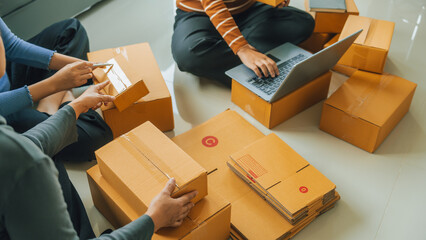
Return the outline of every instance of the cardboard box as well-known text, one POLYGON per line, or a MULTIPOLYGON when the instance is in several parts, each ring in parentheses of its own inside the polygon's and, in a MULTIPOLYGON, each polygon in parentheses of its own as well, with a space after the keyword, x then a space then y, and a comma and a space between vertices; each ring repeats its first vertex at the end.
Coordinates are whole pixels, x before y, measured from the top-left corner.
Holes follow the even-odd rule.
POLYGON ((151 201, 164 187, 169 178, 174 177, 176 181, 176 189, 172 196, 177 197, 194 190, 198 190, 198 194, 192 201, 195 203, 207 195, 207 171, 203 168, 159 130, 151 122, 147 122, 114 140, 98 150, 95 153, 102 175, 115 190, 131 205, 138 215, 142 215, 147 209, 151 201))
POLYGON ((328 93, 331 76, 331 72, 327 72, 321 76, 280 99, 272 103, 267 102, 245 87, 234 80, 232 80, 232 85, 231 98, 232 102, 248 113, 265 126, 270 129, 285 121, 308 108, 326 98, 328 93))
MULTIPOLYGON (((229 169, 226 165, 230 155, 242 149, 246 146, 264 137, 264 135, 234 111, 228 110, 216 116, 204 123, 184 133, 173 138, 173 141, 203 166, 209 173, 209 189, 213 190, 221 194, 221 196, 232 204, 231 225, 246 239, 279 239, 290 236, 296 227, 301 225, 294 226, 287 221, 280 213, 273 208, 243 181, 229 169)), ((330 202, 338 201, 339 197, 336 193, 336 198, 330 202)), ((318 215, 325 207, 314 213, 318 215)), ((303 221, 310 218, 305 218, 303 221)))
POLYGON ((285 1, 283 0, 257 0, 257 2, 259 2, 270 5, 274 7, 275 7, 282 3, 283 2, 285 1))
POLYGON ((298 45, 300 47, 312 53, 315 53, 325 48, 325 44, 326 44, 332 39, 335 34, 325 33, 312 33, 312 35, 306 40, 298 45))
POLYGON ((293 224, 305 218, 310 208, 319 208, 326 204, 331 200, 335 198, 335 185, 320 172, 283 141, 276 134, 270 134, 247 146, 238 152, 231 155, 231 160, 226 163, 231 169, 263 198, 276 209, 289 221, 293 224))
POLYGON ((320 124, 320 129, 369 152, 374 152, 380 145, 392 130, 408 111, 417 85, 407 80, 393 75, 387 74, 382 75, 360 71, 357 71, 335 92, 324 103, 320 124))
POLYGON ((111 105, 101 107, 104 119, 111 128, 115 138, 125 133, 138 126, 146 121, 150 121, 162 131, 168 131, 174 128, 173 110, 171 97, 160 70, 148 43, 138 44, 115 48, 101 50, 94 52, 88 53, 88 60, 95 62, 104 62, 114 57, 123 56, 128 63, 124 65, 129 69, 133 69, 134 75, 143 80, 149 92, 147 95, 132 102, 130 106, 125 109, 120 111, 116 106, 111 105))
MULTIPOLYGON (((213 240, 222 239, 224 240, 229 238, 230 229, 231 205, 218 195, 210 190, 210 194, 195 204, 189 215, 184 220, 182 225, 177 228, 165 228, 155 233, 152 239, 183 239, 187 240, 194 239, 200 239, 213 240)), ((96 165, 87 171, 88 178, 93 200, 95 206, 115 228, 121 227, 138 218, 142 214, 137 214, 130 204, 104 179, 98 165, 96 165)))
POLYGON ((337 42, 338 42, 340 35, 341 34, 336 34, 330 39, 329 40, 329 41, 324 44, 324 48, 326 48, 337 42))
POLYGON ((361 29, 364 30, 338 62, 340 64, 352 67, 361 70, 379 73, 382 73, 384 68, 393 35, 395 23, 390 21, 378 20, 370 18, 358 16, 350 16, 345 25, 339 38, 340 41, 342 39, 361 29))
MULTIPOLYGON (((115 64, 113 66, 102 68, 98 68, 93 71, 93 78, 94 84, 110 80, 110 84, 104 88, 103 92, 108 95, 115 96, 114 104, 116 108, 120 111, 122 111, 131 105, 136 101, 141 98, 147 95, 149 91, 144 82, 142 78, 138 72, 133 70, 127 59, 120 53, 115 52, 112 60, 115 64), (128 80, 127 86, 125 80, 128 80), (121 88, 116 87, 120 86, 121 88)), ((92 53, 88 53, 89 59, 96 59, 96 57, 92 57, 92 55, 99 56, 96 52, 92 53)))
POLYGON ((354 0, 345 0, 347 9, 345 13, 325 12, 310 12, 309 4, 309 0, 305 0, 305 7, 306 11, 310 13, 314 17, 315 21, 315 25, 314 32, 325 33, 340 33, 342 30, 349 15, 359 15, 359 12, 354 0))

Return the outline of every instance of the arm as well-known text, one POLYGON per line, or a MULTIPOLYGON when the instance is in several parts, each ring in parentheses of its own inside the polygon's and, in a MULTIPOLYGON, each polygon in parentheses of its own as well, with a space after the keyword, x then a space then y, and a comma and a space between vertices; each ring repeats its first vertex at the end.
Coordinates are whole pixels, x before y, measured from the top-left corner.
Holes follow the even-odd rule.
MULTIPOLYGON (((52 239, 52 237, 68 240, 77 240, 78 237, 72 225, 57 177, 57 171, 51 160, 47 156, 39 154, 31 154, 23 153, 27 159, 33 158, 32 166, 26 169, 20 176, 5 202, 3 218, 8 235, 12 239, 52 239)), ((140 218, 108 235, 101 236, 96 239, 105 240, 122 240, 126 239, 131 240, 150 240, 154 231, 154 226, 153 222, 149 216, 143 214, 140 218)))
POLYGON ((54 51, 34 45, 23 40, 14 35, 0 17, 0 29, 3 40, 6 56, 8 60, 38 68, 47 69, 50 61, 54 53, 54 51))
POLYGON ((55 114, 33 128, 22 134, 26 137, 33 142, 47 155, 52 157, 53 156, 65 147, 70 144, 77 141, 76 114, 74 110, 71 106, 67 105, 62 108, 55 114))
MULTIPOLYGON (((209 16, 212 23, 231 49, 240 59, 244 64, 255 72, 258 77, 262 77, 262 72, 265 77, 270 75, 273 77, 280 74, 275 62, 271 59, 258 51, 248 43, 241 33, 231 14, 223 1, 209 0, 201 0, 202 5, 207 15, 209 16)), ((248 5, 251 1, 246 1, 248 5)))
POLYGON ((48 119, 37 125, 23 134, 26 137, 36 144, 46 155, 52 156, 54 155, 68 145, 78 140, 77 137, 76 120, 81 113, 87 112, 90 108, 95 109, 114 100, 113 96, 103 95, 100 91, 110 83, 107 81, 100 84, 89 87, 81 96, 62 108, 56 113, 48 119))

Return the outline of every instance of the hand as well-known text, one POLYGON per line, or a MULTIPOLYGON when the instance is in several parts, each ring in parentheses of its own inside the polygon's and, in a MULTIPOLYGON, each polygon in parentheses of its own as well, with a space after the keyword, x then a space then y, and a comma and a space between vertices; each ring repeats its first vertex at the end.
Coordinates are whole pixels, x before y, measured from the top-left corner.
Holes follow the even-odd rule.
POLYGON ((171 178, 167 183, 165 187, 152 201, 146 213, 153 220, 155 228, 154 232, 163 227, 177 227, 181 225, 184 219, 188 214, 194 205, 190 200, 194 198, 198 193, 195 191, 186 194, 180 197, 175 199, 171 197, 171 195, 175 188, 175 179, 171 178))
POLYGON ((260 78, 269 76, 274 77, 279 75, 279 71, 277 66, 275 62, 271 59, 265 55, 259 52, 254 48, 250 45, 246 45, 239 49, 237 54, 244 65, 245 64, 248 68, 254 71, 256 75, 260 78), (263 72, 263 77, 262 75, 263 72))
POLYGON ((86 61, 78 61, 66 65, 62 68, 56 73, 48 79, 50 83, 54 85, 56 90, 59 91, 65 90, 69 90, 75 87, 78 87, 88 82, 86 81, 93 77, 92 72, 92 65, 94 64, 86 61))
POLYGON ((290 0, 284 0, 283 2, 276 6, 276 8, 279 8, 286 7, 290 4, 290 0))
POLYGON ((69 105, 74 108, 77 118, 82 113, 86 112, 90 109, 96 110, 98 108, 102 106, 102 104, 106 105, 110 102, 114 101, 115 97, 107 95, 105 95, 100 91, 109 84, 109 80, 104 82, 100 83, 99 84, 90 86, 83 94, 76 99, 72 101, 69 105))

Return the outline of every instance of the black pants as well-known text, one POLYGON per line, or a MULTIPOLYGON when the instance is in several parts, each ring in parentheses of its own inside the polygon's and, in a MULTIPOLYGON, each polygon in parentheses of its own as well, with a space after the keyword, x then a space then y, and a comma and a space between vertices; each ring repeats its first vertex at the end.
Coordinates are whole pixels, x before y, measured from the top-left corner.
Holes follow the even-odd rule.
MULTIPOLYGON (((81 239, 87 239, 95 237, 89 221, 83 204, 76 190, 72 184, 65 169, 62 161, 88 161, 95 158, 94 151, 108 142, 112 140, 112 133, 110 129, 99 115, 94 110, 89 110, 87 113, 81 114, 77 121, 78 137, 78 142, 70 145, 65 148, 55 156, 53 158, 59 173, 58 177, 62 188, 64 198, 66 202, 68 211, 75 230, 81 239)), ((86 59, 86 55, 89 50, 89 44, 86 31, 77 19, 68 19, 52 25, 28 41, 34 44, 68 55, 82 59, 86 59)), ((54 74, 56 72, 30 67, 25 65, 7 62, 7 73, 9 74, 12 88, 17 88, 35 83, 44 79, 54 74)), ((7 121, 16 131, 21 133, 26 131, 48 118, 48 114, 40 112, 34 109, 28 108, 8 116, 7 121)))
MULTIPOLYGON (((225 71, 242 63, 236 54, 235 55, 221 36, 217 31, 206 14, 193 12, 185 12, 179 9, 176 12, 172 45, 172 53, 177 65, 181 71, 189 72, 195 75, 218 81, 228 86, 231 84, 231 79, 225 75, 225 71)), ((311 15, 306 12, 292 7, 276 8, 260 3, 255 3, 252 7, 240 14, 232 15, 235 21, 245 39, 254 47, 261 52, 266 52, 284 43, 289 42, 294 44, 298 44, 308 38, 312 33, 315 23, 311 15)))
MULTIPOLYGON (((58 159, 64 161, 89 161, 95 159, 94 151, 101 147, 113 139, 111 130, 99 115, 99 114, 90 109, 87 113, 82 113, 77 121, 78 137, 78 141, 68 146, 55 156, 58 159)), ((28 41, 32 43, 58 52, 67 55, 82 59, 87 59, 86 55, 89 50, 89 43, 86 31, 77 19, 68 19, 52 25, 28 41)), ((35 68, 20 64, 8 62, 8 73, 12 89, 35 83, 47 78, 55 73, 55 71, 35 68)), ((31 108, 27 108, 6 117, 8 124, 12 126, 16 132, 24 132, 30 129, 39 123, 47 119, 49 115, 31 108)))

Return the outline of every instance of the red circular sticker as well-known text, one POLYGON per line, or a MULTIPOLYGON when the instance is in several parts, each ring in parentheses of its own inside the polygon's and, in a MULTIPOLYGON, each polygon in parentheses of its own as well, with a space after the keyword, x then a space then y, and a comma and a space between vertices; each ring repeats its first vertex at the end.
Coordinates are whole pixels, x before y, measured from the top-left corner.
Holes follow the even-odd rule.
POLYGON ((212 136, 207 136, 202 139, 202 144, 207 147, 215 147, 218 143, 218 139, 216 137, 212 136))
POLYGON ((308 188, 304 186, 301 186, 299 189, 300 192, 303 193, 307 193, 308 192, 308 188))

